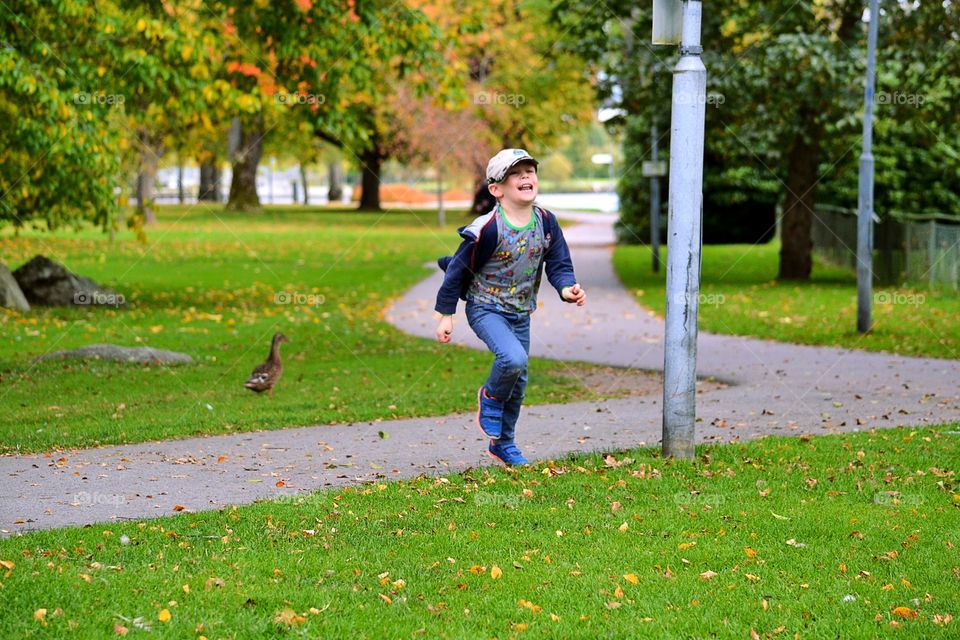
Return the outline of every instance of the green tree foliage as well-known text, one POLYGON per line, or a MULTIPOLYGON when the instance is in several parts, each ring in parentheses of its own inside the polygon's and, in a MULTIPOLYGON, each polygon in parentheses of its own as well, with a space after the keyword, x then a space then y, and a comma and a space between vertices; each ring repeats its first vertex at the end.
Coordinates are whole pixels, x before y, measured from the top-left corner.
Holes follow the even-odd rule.
POLYGON ((119 164, 115 151, 120 145, 120 128, 115 124, 125 96, 112 93, 105 78, 113 59, 109 27, 101 22, 98 4, 81 0, 73 1, 23 0, 0 4, 0 197, 0 225, 31 226, 54 229, 87 218, 106 225, 114 206, 119 164))
MULTIPOLYGON (((956 97, 960 92, 960 10, 956 4, 925 1, 920 3, 884 2, 879 35, 878 68, 874 115, 875 119, 874 152, 877 167, 875 207, 878 214, 944 212, 960 215, 960 153, 955 142, 960 138, 960 111, 956 107, 956 97)), ((825 201, 847 207, 857 207, 857 153, 849 153, 834 169, 833 178, 824 182, 823 197, 825 201)), ((828 132, 842 146, 859 150, 860 122, 847 124, 841 120, 829 127, 828 132)))

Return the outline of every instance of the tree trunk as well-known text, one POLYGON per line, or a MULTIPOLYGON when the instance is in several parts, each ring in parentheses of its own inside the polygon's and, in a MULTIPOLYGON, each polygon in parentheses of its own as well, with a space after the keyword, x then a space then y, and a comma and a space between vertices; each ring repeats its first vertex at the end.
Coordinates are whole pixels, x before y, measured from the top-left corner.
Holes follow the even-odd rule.
MULTIPOLYGON (((809 280, 812 269, 812 248, 811 229, 816 201, 816 189, 825 128, 822 119, 827 110, 823 97, 837 89, 827 86, 820 86, 816 95, 799 110, 798 121, 806 125, 802 133, 797 136, 789 152, 788 163, 787 192, 782 215, 780 263, 778 280, 809 280)), ((862 3, 855 0, 847 0, 833 5, 837 26, 837 34, 847 50, 855 43, 861 25, 862 3)))
POLYGON ((381 211, 380 192, 380 175, 382 163, 384 156, 378 147, 375 139, 371 148, 363 152, 360 158, 361 162, 361 196, 359 210, 364 211, 381 211))
POLYGON ((342 174, 339 160, 333 160, 328 165, 328 181, 329 183, 328 198, 329 203, 339 202, 343 197, 342 174))
POLYGON ((299 169, 302 187, 303 189, 303 203, 305 206, 309 205, 309 199, 307 177, 307 170, 305 164, 301 162, 299 165, 299 169))
POLYGON ((200 184, 198 194, 198 201, 217 202, 221 202, 221 172, 216 159, 200 164, 200 184))
POLYGON ((155 181, 159 163, 159 157, 163 152, 162 145, 155 145, 152 135, 144 129, 139 129, 137 135, 140 154, 136 182, 137 213, 142 216, 145 224, 156 224, 156 216, 153 207, 155 181))
POLYGON ((787 192, 783 211, 779 280, 809 280, 812 268, 812 254, 811 225, 816 200, 815 196, 824 127, 811 106, 800 111, 801 121, 811 123, 805 133, 797 136, 789 154, 788 163, 787 192))
POLYGON ((228 210, 237 211, 262 211, 261 203, 256 188, 256 178, 258 165, 262 156, 264 129, 262 114, 258 114, 253 120, 241 124, 239 143, 232 164, 233 170, 229 198, 226 206, 228 210))
POLYGON ((184 176, 184 165, 178 154, 178 170, 177 179, 178 199, 178 203, 182 205, 185 203, 184 176))

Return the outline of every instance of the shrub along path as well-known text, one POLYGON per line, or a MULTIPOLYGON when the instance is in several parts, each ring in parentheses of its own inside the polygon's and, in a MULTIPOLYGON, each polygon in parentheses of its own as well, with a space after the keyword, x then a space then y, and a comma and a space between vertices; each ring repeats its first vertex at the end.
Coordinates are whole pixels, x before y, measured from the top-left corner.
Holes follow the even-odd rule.
MULTIPOLYGON (((442 473, 490 463, 471 413, 441 417, 312 427, 40 454, 1 457, 0 529, 3 533, 203 510, 285 496, 293 498, 315 489, 383 478, 390 479, 442 473)), ((698 397, 698 442, 726 442, 768 435, 820 434, 896 426, 941 424, 960 420, 960 362, 840 349, 791 345, 748 338, 700 334, 698 375, 715 378, 729 386, 704 392, 698 397)), ((615 275, 611 263, 612 217, 599 214, 569 214, 566 225, 580 281, 588 292, 588 305, 582 309, 560 303, 546 284, 540 294, 544 305, 534 318, 532 354, 551 358, 657 370, 663 366, 663 322, 637 304, 615 275)), ((658 443, 660 432, 660 397, 640 397, 533 407, 524 411, 518 441, 531 459, 544 460, 579 451, 616 449, 658 443)), ((433 299, 441 276, 438 272, 411 289, 386 312, 388 320, 413 335, 433 337, 433 299)), ((461 315, 454 331, 454 344, 479 347, 461 315)), ((427 375, 439 375, 459 362, 453 346, 427 375)))

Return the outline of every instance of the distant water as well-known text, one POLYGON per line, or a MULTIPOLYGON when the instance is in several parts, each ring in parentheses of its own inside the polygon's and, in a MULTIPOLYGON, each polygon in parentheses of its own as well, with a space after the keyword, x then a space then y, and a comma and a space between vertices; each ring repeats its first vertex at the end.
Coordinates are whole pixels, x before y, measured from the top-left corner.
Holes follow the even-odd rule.
POLYGON ((546 208, 561 210, 580 210, 597 211, 611 213, 619 211, 620 205, 618 195, 614 192, 599 192, 597 193, 573 193, 539 194, 537 201, 546 208))
MULTIPOLYGON (((262 204, 294 204, 304 199, 298 170, 277 171, 271 174, 268 167, 260 167, 257 178, 257 190, 262 204)), ((544 207, 559 210, 597 211, 611 213, 619 211, 619 198, 615 192, 599 192, 595 193, 540 193, 537 201, 544 207)), ((177 186, 177 173, 175 168, 163 168, 158 173, 158 182, 155 199, 159 203, 178 203, 177 186)), ((185 203, 195 203, 199 180, 199 171, 191 166, 184 171, 185 203)), ((310 204, 327 204, 326 187, 312 185, 309 190, 310 204)), ((223 199, 227 198, 230 182, 230 172, 228 168, 222 177, 223 199)), ((343 204, 349 204, 352 190, 350 185, 344 185, 343 204)), ((435 207, 436 203, 424 203, 410 206, 427 209, 435 207)), ((449 207, 469 206, 469 203, 447 202, 449 207)))

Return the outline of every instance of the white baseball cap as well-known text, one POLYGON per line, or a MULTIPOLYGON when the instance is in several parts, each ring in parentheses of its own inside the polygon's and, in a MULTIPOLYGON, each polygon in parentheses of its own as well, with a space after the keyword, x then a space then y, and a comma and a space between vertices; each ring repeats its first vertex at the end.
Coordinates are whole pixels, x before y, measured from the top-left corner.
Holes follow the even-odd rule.
POLYGON ((540 163, 535 159, 524 149, 504 149, 491 158, 487 165, 486 176, 488 184, 492 184, 502 182, 511 168, 517 164, 524 161, 531 162, 537 167, 540 163))

